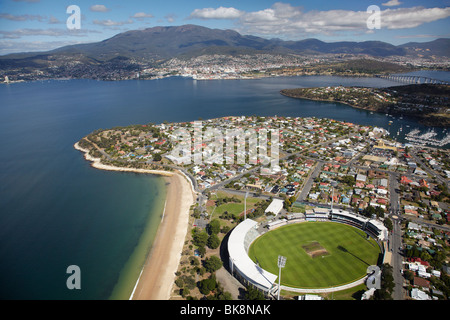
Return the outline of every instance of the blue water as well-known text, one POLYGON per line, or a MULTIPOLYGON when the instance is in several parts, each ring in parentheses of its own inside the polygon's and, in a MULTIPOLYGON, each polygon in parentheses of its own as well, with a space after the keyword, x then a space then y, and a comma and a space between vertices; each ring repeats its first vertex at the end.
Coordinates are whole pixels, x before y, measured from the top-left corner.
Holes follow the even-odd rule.
POLYGON ((170 78, 161 80, 104 82, 91 80, 41 81, 0 86, 0 299, 107 299, 150 218, 154 225, 162 213, 154 205, 163 198, 163 179, 155 176, 94 170, 72 146, 75 142, 96 129, 135 124, 188 121, 234 115, 323 117, 398 130, 400 126, 427 130, 413 119, 396 120, 389 126, 390 117, 352 108, 345 105, 293 99, 279 95, 279 90, 286 88, 337 85, 390 86, 399 84, 384 79, 352 78, 315 76, 251 80, 196 81, 180 78, 170 78), (73 263, 81 268, 81 290, 68 290, 66 286, 66 268, 73 263))

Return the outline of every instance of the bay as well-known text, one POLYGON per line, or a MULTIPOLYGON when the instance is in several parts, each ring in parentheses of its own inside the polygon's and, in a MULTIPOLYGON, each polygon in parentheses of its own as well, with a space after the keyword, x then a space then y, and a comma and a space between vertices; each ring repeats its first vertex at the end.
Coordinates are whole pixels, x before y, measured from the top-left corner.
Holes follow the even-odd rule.
MULTIPOLYGON (((0 299, 108 299, 124 272, 139 273, 144 257, 130 267, 128 263, 137 247, 142 248, 141 240, 150 241, 143 246, 149 249, 161 216, 165 194, 164 179, 156 176, 94 170, 72 146, 75 142, 96 129, 137 124, 188 121, 238 115, 321 117, 381 127, 397 132, 401 126, 407 134, 406 128, 428 130, 413 119, 394 119, 385 115, 352 108, 342 104, 290 99, 279 94, 280 89, 300 87, 351 85, 382 87, 400 84, 383 79, 316 76, 285 78, 270 78, 255 80, 227 80, 199 81, 181 78, 167 78, 162 80, 105 82, 92 80, 39 81, 0 85, 0 299), (66 286, 68 265, 79 265, 81 272, 81 290, 69 290, 66 286)), ((125 292, 134 286, 131 280, 125 292)), ((443 130, 436 128, 440 136, 443 130)))

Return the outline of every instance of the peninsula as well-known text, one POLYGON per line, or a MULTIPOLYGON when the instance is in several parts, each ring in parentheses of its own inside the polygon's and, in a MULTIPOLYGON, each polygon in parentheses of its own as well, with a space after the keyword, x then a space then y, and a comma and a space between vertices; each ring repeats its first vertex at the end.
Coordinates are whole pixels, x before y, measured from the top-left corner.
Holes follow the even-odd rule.
MULTIPOLYGON (((448 231, 450 164, 449 150, 411 144, 406 145, 392 139, 384 129, 328 119, 288 117, 233 116, 207 120, 190 122, 135 125, 98 130, 82 138, 75 146, 98 169, 115 170, 170 175, 165 212, 147 261, 130 298, 137 299, 239 299, 239 286, 226 269, 227 262, 220 252, 221 244, 231 230, 246 218, 254 219, 262 228, 269 229, 274 225, 295 219, 308 222, 326 208, 343 209, 355 214, 377 219, 388 229, 400 227, 405 231, 403 239, 396 232, 396 246, 391 262, 399 271, 404 265, 393 262, 409 257, 427 259, 436 274, 440 273, 443 265, 442 257, 448 255, 448 246, 442 244, 448 231), (260 161, 251 162, 250 149, 241 147, 247 140, 244 135, 234 137, 232 141, 234 158, 221 158, 217 143, 213 153, 208 143, 226 141, 221 134, 237 128, 246 132, 258 132, 259 136, 266 130, 279 133, 279 154, 278 165, 273 167, 260 161), (422 230, 433 228, 435 241, 424 244, 410 236, 411 226, 423 225, 422 230), (173 152, 181 143, 191 141, 190 148, 181 152, 181 157, 175 157, 173 152), (191 138, 175 139, 180 132, 192 133, 191 138), (198 149, 201 161, 196 160, 196 155, 185 152, 198 149), (216 132, 218 139, 209 137, 207 132, 216 132), (203 134, 204 140, 200 142, 195 132, 203 134), (227 161, 242 157, 245 162, 227 161), (275 213, 273 203, 281 203, 275 213), (191 157, 193 161, 179 161, 191 157)), ((341 299, 352 299, 354 292, 342 293, 341 299)), ((250 288, 245 289, 247 297, 255 295, 250 288)), ((438 279, 439 285, 444 289, 445 283, 438 279)), ((267 145, 275 144, 271 136, 267 145)), ((355 291, 362 291, 364 287, 355 287, 355 291)), ((285 293, 286 298, 292 297, 292 293, 285 293)), ((402 284, 402 278, 395 281, 402 284)), ((399 272, 395 277, 403 277, 399 272)))
POLYGON ((280 91, 281 94, 293 98, 308 99, 318 101, 323 101, 344 103, 353 107, 371 111, 385 113, 402 116, 407 116, 416 118, 424 125, 431 126, 450 127, 450 85, 438 84, 415 84, 411 85, 397 86, 385 88, 351 87, 345 87, 341 86, 335 87, 304 88, 286 89, 280 91))

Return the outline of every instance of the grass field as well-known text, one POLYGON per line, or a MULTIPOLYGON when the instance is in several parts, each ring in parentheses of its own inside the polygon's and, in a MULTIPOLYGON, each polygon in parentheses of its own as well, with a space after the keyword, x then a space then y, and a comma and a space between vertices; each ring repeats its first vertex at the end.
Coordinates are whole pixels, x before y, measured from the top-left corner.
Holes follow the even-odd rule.
MULTIPOLYGON (((239 215, 243 214, 245 206, 244 201, 244 196, 231 194, 222 191, 218 191, 209 198, 212 200, 216 200, 219 198, 229 197, 233 197, 239 200, 239 202, 232 202, 221 205, 217 207, 215 205, 207 206, 207 210, 208 214, 212 214, 215 217, 219 216, 226 211, 230 214, 236 217, 239 217, 239 215)), ((247 197, 247 209, 249 210, 255 207, 255 204, 261 199, 251 197, 247 197)))
POLYGON ((372 238, 367 241, 365 232, 356 228, 343 224, 331 222, 305 222, 281 227, 267 233, 255 240, 249 250, 249 257, 264 269, 278 275, 277 259, 279 254, 287 257, 286 267, 282 270, 281 283, 287 286, 301 288, 322 288, 340 285, 352 282, 364 276, 369 265, 376 265, 380 251, 379 247, 372 238))

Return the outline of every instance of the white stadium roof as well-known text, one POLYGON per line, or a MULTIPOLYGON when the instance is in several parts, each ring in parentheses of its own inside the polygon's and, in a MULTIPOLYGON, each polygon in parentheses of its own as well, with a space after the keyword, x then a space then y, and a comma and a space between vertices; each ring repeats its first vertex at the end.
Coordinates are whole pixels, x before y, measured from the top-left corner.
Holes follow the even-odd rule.
POLYGON ((228 242, 228 250, 230 258, 233 264, 233 268, 239 270, 240 274, 255 285, 265 288, 266 290, 270 290, 278 276, 271 273, 257 266, 249 257, 244 246, 245 238, 248 232, 258 224, 249 218, 237 225, 230 235, 228 242))

